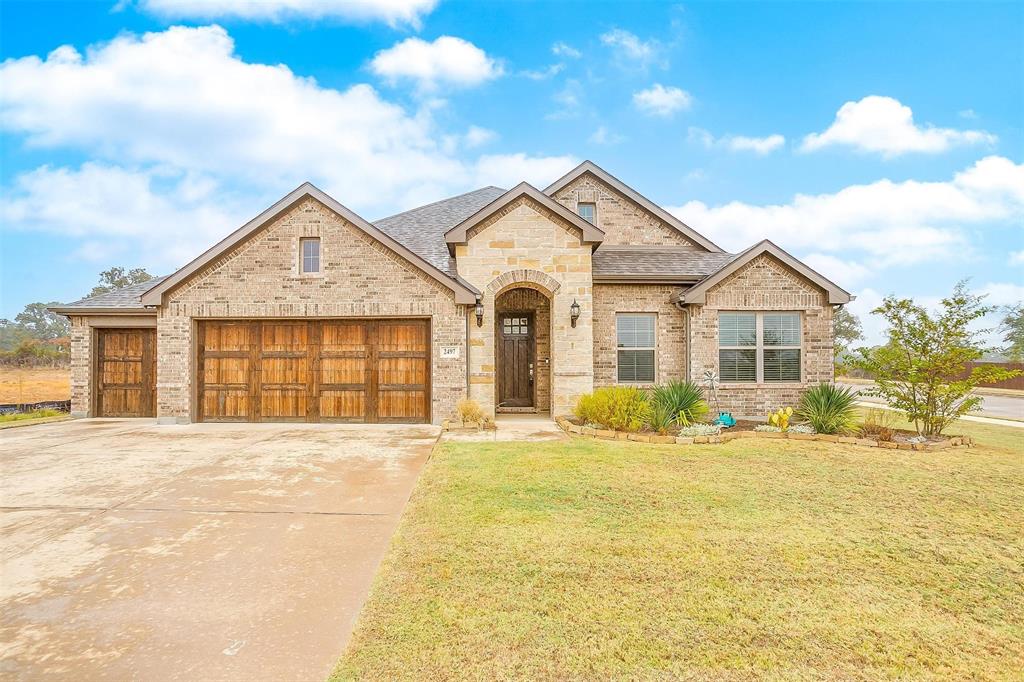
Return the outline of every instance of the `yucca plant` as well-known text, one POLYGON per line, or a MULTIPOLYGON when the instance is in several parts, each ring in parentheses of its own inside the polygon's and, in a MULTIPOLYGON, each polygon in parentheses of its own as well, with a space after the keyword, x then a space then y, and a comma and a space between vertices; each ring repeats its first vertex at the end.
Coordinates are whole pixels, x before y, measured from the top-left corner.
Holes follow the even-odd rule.
POLYGON ((663 435, 667 433, 676 420, 676 414, 672 412, 668 406, 660 403, 652 403, 648 419, 648 425, 659 434, 663 435))
POLYGON ((856 414, 856 393, 850 389, 823 383, 806 390, 801 396, 795 415, 800 419, 807 422, 820 434, 832 434, 849 432, 854 429, 856 414))
POLYGON ((652 404, 660 407, 673 416, 673 420, 681 426, 686 426, 698 421, 708 414, 708 406, 703 396, 703 389, 693 382, 676 380, 653 389, 651 400, 652 404))

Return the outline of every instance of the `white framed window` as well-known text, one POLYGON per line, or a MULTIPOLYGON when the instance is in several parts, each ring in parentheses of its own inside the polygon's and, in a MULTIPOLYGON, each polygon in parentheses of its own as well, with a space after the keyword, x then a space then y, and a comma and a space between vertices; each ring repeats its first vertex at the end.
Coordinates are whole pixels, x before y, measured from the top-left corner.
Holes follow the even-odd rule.
POLYGON ((617 313, 616 318, 617 358, 617 382, 622 383, 654 383, 656 372, 656 315, 652 313, 617 313))
POLYGON ((300 248, 300 272, 303 274, 311 274, 320 273, 320 238, 303 238, 299 240, 300 248))
POLYGON ((593 224, 595 223, 596 215, 596 205, 591 202, 581 202, 577 204, 577 212, 579 216, 593 224))
POLYGON ((801 381, 802 331, 802 315, 798 312, 719 312, 719 376, 723 383, 797 383, 801 381))

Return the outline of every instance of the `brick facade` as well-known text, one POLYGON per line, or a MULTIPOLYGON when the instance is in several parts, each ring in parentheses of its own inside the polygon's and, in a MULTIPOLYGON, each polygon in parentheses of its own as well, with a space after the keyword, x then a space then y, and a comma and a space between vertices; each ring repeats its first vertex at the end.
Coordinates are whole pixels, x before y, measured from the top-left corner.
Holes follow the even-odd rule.
POLYGON ((611 386, 617 384, 617 349, 616 314, 629 312, 656 313, 656 384, 686 377, 686 314, 671 301, 671 296, 679 287, 668 285, 598 284, 594 286, 594 386, 611 386))
POLYGON ((800 311, 803 319, 801 363, 802 382, 795 383, 723 384, 718 393, 722 407, 737 416, 761 417, 780 407, 794 406, 807 385, 833 381, 833 309, 820 289, 770 256, 763 255, 756 258, 708 292, 705 306, 691 306, 690 325, 690 368, 693 379, 700 382, 705 371, 710 369, 718 373, 718 315, 720 311, 800 311))
POLYGON ((675 229, 619 193, 592 175, 584 174, 558 192, 554 198, 575 213, 579 202, 595 203, 595 225, 605 232, 604 245, 665 245, 690 246, 700 249, 675 229))
POLYGON ((530 199, 521 196, 469 232, 466 243, 456 246, 456 261, 459 275, 483 292, 484 316, 482 327, 472 323, 470 330, 470 394, 488 414, 493 414, 496 402, 495 377, 495 299, 506 290, 526 286, 540 292, 549 299, 551 340, 551 409, 554 414, 569 414, 579 396, 593 389, 592 296, 591 246, 582 243, 579 229, 530 199), (575 328, 570 326, 569 309, 574 299, 580 304, 581 315, 575 328))
POLYGON ((92 330, 88 323, 88 318, 83 316, 71 316, 70 350, 71 416, 76 417, 83 417, 92 416, 93 374, 92 368, 94 356, 93 337, 92 330))
POLYGON ((430 317, 432 333, 432 420, 436 423, 454 414, 455 404, 466 393, 465 355, 466 321, 464 307, 455 304, 452 292, 314 199, 307 198, 269 225, 167 294, 157 318, 157 415, 162 422, 186 422, 191 419, 194 390, 194 322, 199 319, 379 317, 430 317), (298 239, 302 237, 321 238, 321 274, 299 275, 298 239), (458 359, 440 359, 439 346, 457 346, 460 350, 458 359))

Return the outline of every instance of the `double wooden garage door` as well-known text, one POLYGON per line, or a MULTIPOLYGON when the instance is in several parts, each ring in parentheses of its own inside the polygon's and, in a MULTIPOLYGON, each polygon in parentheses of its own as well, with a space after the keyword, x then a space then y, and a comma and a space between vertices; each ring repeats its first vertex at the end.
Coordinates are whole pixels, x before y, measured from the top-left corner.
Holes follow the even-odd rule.
POLYGON ((218 321, 201 322, 198 331, 198 421, 408 422, 419 423, 430 421, 430 333, 428 320, 412 320, 218 321))

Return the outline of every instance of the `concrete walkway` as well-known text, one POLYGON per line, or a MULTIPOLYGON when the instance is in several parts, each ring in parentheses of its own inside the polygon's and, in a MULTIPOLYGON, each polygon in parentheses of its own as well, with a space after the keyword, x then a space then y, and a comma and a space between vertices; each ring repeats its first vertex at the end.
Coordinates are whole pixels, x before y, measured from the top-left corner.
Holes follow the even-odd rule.
POLYGON ((450 431, 443 434, 442 439, 449 441, 469 441, 473 442, 492 441, 542 441, 567 440, 568 437, 547 414, 501 414, 497 416, 495 430, 463 431, 450 431))
POLYGON ((440 432, 436 426, 280 424, 204 424, 158 427, 149 420, 89 419, 0 431, 0 496, 2 528, 0 547, 0 680, 324 680, 342 652, 412 488, 440 432))

